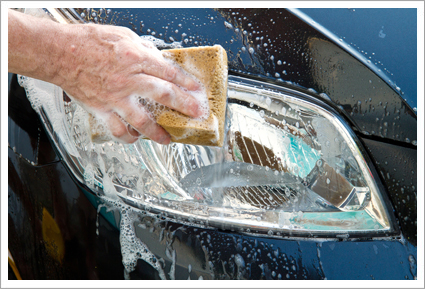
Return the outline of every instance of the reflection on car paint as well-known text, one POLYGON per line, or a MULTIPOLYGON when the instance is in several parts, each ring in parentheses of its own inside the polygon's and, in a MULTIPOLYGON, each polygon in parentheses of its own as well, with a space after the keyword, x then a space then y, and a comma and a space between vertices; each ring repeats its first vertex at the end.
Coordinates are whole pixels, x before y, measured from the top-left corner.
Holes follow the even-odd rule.
MULTIPOLYGON (((133 219, 137 237, 143 236, 146 246, 157 252, 156 258, 161 265, 165 274, 170 278, 178 271, 180 278, 201 279, 250 279, 254 276, 262 276, 258 279, 278 280, 283 279, 338 279, 353 278, 353 268, 347 268, 359 262, 359 266, 367 266, 369 259, 378 257, 389 262, 394 257, 392 252, 399 246, 407 246, 403 239, 395 240, 397 242, 363 241, 354 241, 336 242, 332 240, 319 239, 315 240, 300 239, 296 240, 280 240, 266 239, 258 240, 255 236, 243 235, 230 235, 215 229, 202 229, 193 227, 189 224, 185 225, 176 224, 162 215, 155 215, 145 211, 138 211, 138 217, 133 219), (336 272, 326 270, 335 260, 334 255, 345 257, 340 260, 341 269, 336 272), (351 246, 355 245, 362 254, 347 251, 347 243, 351 246), (152 249, 158 246, 158 242, 163 245, 164 250, 152 249), (311 260, 311 254, 315 255, 317 259, 311 260), (303 255, 310 256, 304 260, 303 255), (350 264, 345 263, 349 258, 350 264), (177 254, 179 251, 184 257, 177 254)), ((408 255, 405 262, 411 265, 403 272, 394 270, 394 277, 404 273, 404 279, 416 278, 414 258, 408 255)), ((383 272, 377 268, 370 268, 369 275, 354 276, 359 279, 380 279, 389 272, 383 272)), ((131 248, 137 253, 138 247, 131 248)), ((127 207, 129 211, 135 208, 127 207)), ((343 239, 348 236, 339 236, 343 239)))
MULTIPOLYGON (((230 71, 237 73, 242 72, 262 77, 267 80, 280 81, 324 93, 339 107, 348 114, 359 131, 363 133, 409 143, 416 140, 416 131, 407 131, 405 128, 415 124, 415 114, 400 96, 395 83, 368 59, 348 44, 331 35, 312 20, 296 10, 272 9, 219 9, 206 11, 202 9, 149 9, 141 11, 130 9, 115 9, 107 15, 102 11, 104 18, 101 22, 132 27, 137 34, 149 34, 156 30, 155 36, 171 43, 169 36, 173 35, 174 40, 183 40, 184 46, 212 45, 219 42, 228 53, 230 71), (384 122, 391 124, 386 133, 378 128, 384 122), (358 98, 368 103, 362 107, 358 107, 358 98), (295 14, 306 22, 301 24, 295 14), (380 123, 370 121, 379 117, 380 123), (137 20, 143 15, 143 24, 137 20), (208 28, 208 37, 202 32, 208 28), (353 57, 345 51, 355 54, 357 58, 353 57), (179 35, 184 30, 185 36, 179 35), (281 76, 275 78, 277 72, 281 76), (380 106, 380 102, 388 103, 380 106), (353 103, 352 98, 356 99, 353 103)), ((95 8, 91 12, 100 13, 95 8)))
MULTIPOLYGON (((297 267, 294 265, 291 266, 292 263, 285 263, 284 269, 286 269, 286 272, 278 271, 279 266, 283 264, 275 261, 272 266, 269 263, 261 263, 259 258, 257 257, 261 255, 261 248, 256 249, 258 245, 256 239, 254 242, 255 246, 251 246, 247 245, 247 247, 242 247, 242 252, 247 252, 248 250, 249 254, 239 253, 227 259, 216 255, 222 255, 213 251, 214 246, 208 244, 211 244, 211 239, 210 235, 204 233, 202 236, 206 235, 206 237, 196 236, 206 244, 202 248, 208 253, 205 258, 208 260, 208 265, 207 267, 210 272, 210 278, 217 278, 219 277, 224 278, 234 278, 234 276, 243 278, 244 277, 249 276, 249 272, 253 270, 251 266, 258 266, 257 270, 261 270, 262 274, 266 279, 271 278, 276 278, 280 279, 283 275, 288 279, 292 277, 296 278, 298 274, 295 274, 297 267), (249 263, 245 260, 250 260, 249 265, 250 263, 249 269, 245 266, 249 263), (251 250, 247 249, 245 249, 249 246, 251 250), (273 267, 275 265, 276 263, 276 267, 273 267), (276 270, 272 269, 276 268, 276 270)), ((168 275, 171 279, 175 276, 176 264, 176 260, 178 260, 178 256, 175 255, 176 250, 175 249, 164 252, 166 256, 171 263, 169 268, 168 275)), ((156 258, 149 254, 140 257, 145 261, 158 270, 158 272, 161 278, 166 279, 165 275, 163 271, 161 271, 163 265, 154 265, 156 264, 160 264, 161 261, 153 262, 154 258, 156 258)), ((316 268, 318 276, 325 278, 324 270, 322 261, 320 260, 321 258, 320 248, 322 247, 322 243, 317 243, 317 253, 318 263, 319 267, 316 268)), ((123 253, 123 258, 125 254, 143 251, 145 249, 149 250, 145 244, 136 242, 137 243, 131 242, 128 248, 132 248, 126 253, 123 253)), ((414 257, 411 255, 409 255, 409 262, 411 270, 411 274, 415 276, 417 275, 412 272, 416 272, 415 261, 414 257)), ((350 113, 354 114, 352 116, 356 113, 362 113, 361 103, 357 102, 357 105, 352 106, 356 108, 350 113)), ((127 273, 131 272, 132 269, 134 269, 133 265, 135 265, 134 261, 135 257, 132 258, 128 257, 131 261, 128 266, 127 273)), ((166 239, 167 234, 163 227, 160 231, 159 241, 166 239)), ((123 222, 124 226, 133 230, 137 230, 131 223, 123 222)), ((253 54, 257 53, 252 46, 246 46, 249 47, 247 52, 253 54)), ((380 254, 377 245, 373 245, 374 253, 376 254, 380 254)), ((143 230, 148 229, 148 225, 144 224, 137 227, 143 230)), ((137 233, 133 233, 129 235, 132 238, 137 238, 137 233)), ((192 265, 190 264, 186 267, 191 268, 188 273, 189 273, 189 278, 192 271, 192 265)), ((129 216, 128 211, 124 211, 124 216, 129 216)), ((93 20, 96 21, 96 15, 92 13, 93 20)), ((242 34, 245 35, 249 35, 249 33, 243 33, 247 31, 243 29, 242 34)), ((203 278, 208 276, 199 275, 199 278, 203 278)), ((123 212, 121 209, 121 219, 123 219, 123 212)), ((282 70, 282 75, 287 75, 286 69, 284 74, 282 70)), ((268 58, 274 59, 273 54, 268 58)), ((283 253, 284 259, 282 260, 286 261, 286 257, 283 253)), ((282 61, 278 60, 277 64, 282 63, 282 61)), ((280 255, 277 253, 277 260, 278 260, 280 255)), ((132 218, 131 222, 135 220, 136 218, 132 218)), ((189 37, 190 40, 194 39, 193 37, 189 37)), ((252 239, 251 242, 247 242, 248 244, 252 244, 252 239)), ((333 242, 330 248, 335 245, 333 242)), ((262 47, 267 47, 268 45, 264 46, 265 42, 262 47)), ((197 41, 196 40, 197 44, 202 43, 197 41)), ((126 242, 125 239, 121 245, 126 242)), ((218 237, 215 241, 220 240, 218 237)), ((173 42, 172 38, 168 38, 173 42)), ((384 136, 388 136, 385 132, 384 136)), ((245 241, 245 237, 241 238, 245 241)), ((240 244, 239 240, 236 244, 240 244)), ((231 241, 228 244, 232 245, 231 241)), ((290 66, 289 62, 287 66, 290 66)), ((374 108, 372 105, 372 111, 374 108)), ((155 228, 154 226, 149 228, 155 228)), ((272 257, 271 255, 266 257, 272 257)), ((277 71, 274 75, 276 76, 277 71)), ((268 244, 264 245, 267 247, 268 244)), ((247 25, 250 27, 252 25, 247 25)), ((241 244, 246 244, 242 242, 241 244)), ((230 29, 232 28, 226 27, 230 29)), ((376 132, 372 132, 372 134, 376 132)), ((268 46, 271 47, 272 45, 268 46)))

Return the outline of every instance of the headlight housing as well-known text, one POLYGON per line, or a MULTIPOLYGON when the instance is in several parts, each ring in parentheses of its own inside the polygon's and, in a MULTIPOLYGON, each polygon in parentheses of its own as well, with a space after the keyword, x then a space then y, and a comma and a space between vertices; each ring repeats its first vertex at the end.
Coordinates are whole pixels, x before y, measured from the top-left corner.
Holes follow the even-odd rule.
POLYGON ((131 145, 120 144, 112 141, 101 144, 91 143, 87 119, 87 112, 70 100, 60 88, 44 82, 25 77, 19 77, 21 85, 26 88, 28 97, 35 109, 39 114, 60 155, 75 177, 93 191, 106 198, 119 199, 143 210, 158 213, 177 222, 189 223, 198 226, 211 226, 251 233, 267 233, 271 235, 313 235, 336 236, 343 234, 383 235, 393 231, 393 218, 388 209, 377 180, 369 165, 354 133, 336 111, 320 100, 299 91, 235 76, 229 76, 225 144, 223 148, 186 145, 174 143, 166 146, 142 139, 131 145))

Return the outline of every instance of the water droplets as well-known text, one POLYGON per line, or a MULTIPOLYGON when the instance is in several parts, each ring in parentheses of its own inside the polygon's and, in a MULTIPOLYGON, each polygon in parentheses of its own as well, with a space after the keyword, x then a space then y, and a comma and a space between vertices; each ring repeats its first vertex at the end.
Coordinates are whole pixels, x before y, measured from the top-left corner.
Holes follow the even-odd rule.
POLYGON ((136 214, 132 212, 132 208, 121 204, 121 212, 120 235, 121 251, 123 256, 122 261, 126 271, 127 275, 134 270, 137 263, 137 259, 141 259, 145 261, 158 271, 159 275, 161 279, 166 279, 164 272, 161 266, 157 261, 154 255, 152 254, 144 243, 140 241, 136 235, 134 228, 133 223, 136 218, 136 214))
POLYGON ((199 187, 202 183, 202 180, 199 178, 196 179, 196 183, 199 187))
POLYGON ((226 21, 224 21, 224 24, 227 29, 233 29, 233 25, 230 23, 226 21))
POLYGON ((238 269, 243 269, 245 266, 245 261, 243 257, 239 254, 237 254, 234 256, 235 264, 237 265, 238 269))
POLYGON ((271 102, 271 98, 270 97, 266 97, 265 101, 267 106, 270 106, 271 102))

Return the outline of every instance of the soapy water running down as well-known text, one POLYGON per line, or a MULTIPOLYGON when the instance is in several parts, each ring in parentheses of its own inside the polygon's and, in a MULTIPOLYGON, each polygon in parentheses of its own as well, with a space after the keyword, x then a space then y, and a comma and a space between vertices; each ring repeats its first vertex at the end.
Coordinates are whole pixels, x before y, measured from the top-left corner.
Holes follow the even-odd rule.
MULTIPOLYGON (((291 232, 308 234, 332 231, 338 233, 389 230, 390 226, 379 192, 367 166, 350 135, 338 119, 315 103, 309 102, 306 96, 299 98, 285 90, 236 77, 229 77, 225 144, 222 148, 177 144, 165 146, 141 139, 131 146, 111 140, 100 144, 91 142, 88 124, 88 112, 70 98, 59 88, 49 84, 20 76, 20 84, 26 88, 29 99, 35 109, 39 111, 53 129, 52 135, 64 158, 71 163, 71 169, 80 181, 99 194, 105 205, 121 213, 120 238, 124 266, 127 278, 135 266, 138 259, 142 259, 158 271, 160 278, 167 279, 162 266, 135 233, 133 224, 138 212, 160 213, 170 221, 200 227, 233 229, 245 234, 266 234, 271 237, 279 237, 291 232), (52 95, 56 96, 56 103, 51 102, 52 95)), ((160 48, 176 48, 180 43, 168 44, 151 36, 145 38, 160 48)), ((237 257, 237 264, 241 265, 244 261, 237 257)), ((169 278, 175 274, 170 271, 169 278)))

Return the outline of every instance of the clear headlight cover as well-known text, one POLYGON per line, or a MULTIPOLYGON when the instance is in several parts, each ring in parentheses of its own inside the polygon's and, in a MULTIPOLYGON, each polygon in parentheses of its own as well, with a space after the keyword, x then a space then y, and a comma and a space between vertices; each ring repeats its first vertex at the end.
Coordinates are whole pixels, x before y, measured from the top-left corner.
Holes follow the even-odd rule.
POLYGON ((284 235, 288 233, 300 235, 316 234, 329 236, 341 234, 381 234, 393 231, 393 222, 373 174, 352 131, 331 107, 319 100, 301 92, 229 75, 225 146, 221 148, 189 145, 173 143, 166 146, 142 139, 131 145, 111 141, 101 144, 91 143, 87 119, 87 112, 70 100, 60 88, 44 82, 20 76, 20 84, 26 88, 28 97, 44 122, 45 126, 63 159, 77 179, 95 192, 108 198, 120 199, 140 209, 161 214, 178 222, 188 222, 194 225, 218 227, 240 231, 284 235))

